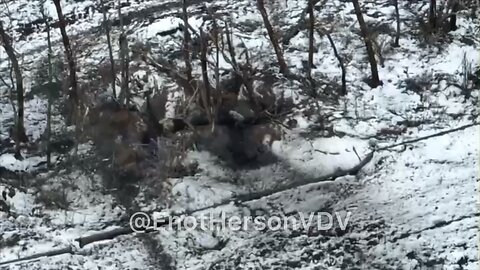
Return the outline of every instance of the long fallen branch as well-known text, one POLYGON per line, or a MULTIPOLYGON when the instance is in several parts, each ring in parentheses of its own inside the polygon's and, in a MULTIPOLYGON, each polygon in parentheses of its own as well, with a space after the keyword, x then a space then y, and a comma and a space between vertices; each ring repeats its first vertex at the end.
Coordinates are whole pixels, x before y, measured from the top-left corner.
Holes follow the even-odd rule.
POLYGON ((480 123, 476 122, 473 122, 473 123, 462 126, 461 126, 457 128, 446 130, 440 132, 425 136, 414 139, 408 140, 398 143, 377 148, 375 151, 381 151, 393 148, 399 146, 413 143, 428 139, 435 137, 443 136, 444 135, 462 130, 475 126, 480 125, 480 123))
MULTIPOLYGON (((432 134, 422 137, 378 148, 372 151, 368 154, 355 166, 347 170, 340 169, 332 173, 322 177, 308 179, 281 186, 274 189, 247 194, 239 195, 222 201, 216 204, 176 214, 174 216, 188 215, 210 209, 235 203, 246 203, 270 196, 289 190, 311 184, 334 180, 337 178, 349 175, 356 175, 366 164, 372 160, 375 152, 383 151, 395 147, 421 141, 466 129, 480 124, 475 122, 470 124, 432 134)), ((130 226, 126 226, 119 228, 94 234, 88 236, 75 239, 81 248, 87 245, 95 242, 113 239, 119 236, 134 233, 130 226)), ((41 253, 21 258, 4 262, 0 262, 0 266, 25 261, 42 257, 50 257, 67 253, 74 254, 72 247, 41 253)), ((163 223, 156 223, 156 226, 167 225, 167 221, 163 223)), ((145 231, 145 233, 156 231, 153 228, 145 231)))
POLYGON ((73 250, 71 246, 66 248, 58 249, 36 254, 29 256, 21 258, 11 260, 2 262, 0 262, 0 266, 2 266, 14 263, 21 262, 29 260, 37 259, 43 257, 51 257, 64 254, 73 254, 73 250))

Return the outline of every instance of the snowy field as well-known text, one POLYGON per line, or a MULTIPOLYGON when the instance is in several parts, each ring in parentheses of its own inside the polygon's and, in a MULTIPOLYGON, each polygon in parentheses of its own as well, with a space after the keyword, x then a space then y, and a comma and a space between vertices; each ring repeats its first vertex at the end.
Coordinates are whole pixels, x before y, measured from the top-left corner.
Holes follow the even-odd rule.
MULTIPOLYGON (((324 1, 316 12, 318 19, 331 34, 341 55, 346 58, 348 94, 337 101, 314 100, 290 83, 276 85, 275 91, 294 98, 296 104, 317 104, 321 113, 311 114, 308 107, 299 107, 289 115, 299 124, 291 130, 285 129, 281 140, 273 142, 272 151, 280 159, 276 163, 256 169, 235 171, 220 165, 209 152, 188 151, 187 161, 198 162, 199 172, 192 176, 168 179, 170 191, 168 203, 160 196, 151 200, 137 197, 138 211, 148 212, 161 210, 191 211, 220 203, 234 196, 271 189, 298 181, 317 178, 353 167, 374 150, 373 159, 357 174, 301 186, 242 204, 230 204, 212 208, 194 214, 225 213, 238 216, 262 214, 271 216, 321 212, 350 214, 347 228, 339 231, 337 223, 332 230, 232 230, 210 231, 161 230, 147 234, 130 234, 80 247, 74 239, 127 225, 130 213, 102 188, 101 176, 93 172, 66 169, 60 172, 44 172, 37 169, 46 157, 30 153, 24 161, 18 161, 9 153, 0 155, 0 165, 8 170, 30 172, 14 196, 7 201, 15 217, 0 212, 0 269, 472 269, 479 268, 479 126, 475 125, 458 131, 385 150, 376 149, 478 122, 478 89, 473 90, 468 100, 457 85, 462 83, 462 61, 467 60, 475 71, 480 67, 480 21, 464 15, 458 17, 458 29, 447 34, 448 41, 427 45, 414 33, 415 19, 410 10, 423 11, 428 5, 399 2, 403 30, 398 48, 385 46, 383 66, 379 67, 379 75, 384 84, 372 90, 363 80, 370 72, 353 7, 349 1, 324 1), (39 198, 40 190, 62 190, 68 205, 65 209, 47 208, 39 198), (71 248, 71 253, 1 265, 3 262, 63 248, 71 248), (327 123, 331 133, 327 136, 317 129, 321 123, 327 123), (413 85, 409 81, 426 82, 413 85)), ((225 0, 221 1, 192 1, 190 24, 197 30, 202 24, 201 10, 205 4, 214 8, 217 12, 232 19, 235 46, 248 48, 255 66, 270 67, 276 60, 254 1, 225 0)), ((182 32, 166 36, 156 34, 181 26, 181 5, 163 1, 134 2, 123 10, 124 14, 139 13, 127 27, 130 40, 151 44, 153 52, 168 55, 169 49, 181 47, 182 32)), ((77 53, 79 65, 92 66, 107 57, 106 42, 101 29, 102 13, 93 13, 66 28, 80 48, 77 53)), ((46 53, 46 33, 33 33, 23 40, 16 36, 15 49, 23 58, 26 86, 32 86, 36 64, 46 53)), ((315 36, 314 78, 340 84, 341 71, 326 36, 315 36)), ((46 99, 36 95, 25 103, 25 122, 27 135, 34 140, 40 138, 46 125, 46 99)), ((390 1, 363 1, 366 22, 379 28, 395 28, 394 9, 390 1)), ((307 30, 296 34, 284 48, 286 61, 294 73, 302 74, 308 51, 307 30)), ((5 24, 15 26, 39 17, 37 1, 15 1, 9 7, 13 20, 6 19, 5 24)), ((279 3, 284 7, 277 20, 280 32, 296 22, 307 1, 293 0, 279 3)), ((7 138, 13 115, 6 87, 0 86, 0 139, 7 138)), ((95 2, 67 2, 64 13, 83 10, 95 2)), ((7 74, 7 55, 0 50, 0 73, 7 74)), ((164 83, 171 92, 175 88, 162 74, 155 77, 156 83, 164 83)), ((55 51, 62 51, 59 30, 53 32, 55 51)), ((90 144, 83 144, 80 149, 81 156, 91 155, 90 144)), ((390 44, 393 36, 379 32, 378 38, 390 44)), ((55 130, 63 130, 61 118, 55 118, 55 130)), ((11 185, 1 178, 0 191, 11 185)), ((80 77, 85 81, 88 72, 82 70, 80 77)), ((46 6, 47 12, 54 12, 54 5, 46 6)), ((109 16, 116 16, 116 10, 110 10, 109 16)))

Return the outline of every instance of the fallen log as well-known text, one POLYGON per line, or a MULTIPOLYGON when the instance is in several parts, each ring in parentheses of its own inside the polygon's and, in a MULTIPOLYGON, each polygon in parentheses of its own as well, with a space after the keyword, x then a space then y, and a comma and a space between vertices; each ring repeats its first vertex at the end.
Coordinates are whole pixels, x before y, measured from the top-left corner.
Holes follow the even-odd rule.
POLYGON ((104 232, 90 235, 85 237, 81 237, 74 240, 79 243, 79 247, 82 248, 86 245, 95 242, 112 239, 119 236, 132 233, 134 231, 129 227, 122 227, 124 228, 119 228, 104 232))

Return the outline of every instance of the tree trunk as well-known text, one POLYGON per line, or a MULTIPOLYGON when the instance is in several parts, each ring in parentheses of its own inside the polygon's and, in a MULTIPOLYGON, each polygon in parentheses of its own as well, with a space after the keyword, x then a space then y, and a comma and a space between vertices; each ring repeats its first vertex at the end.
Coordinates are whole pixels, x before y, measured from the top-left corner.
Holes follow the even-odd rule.
POLYGON ((20 143, 28 141, 28 138, 26 137, 24 125, 24 94, 23 79, 19 64, 14 50, 12 46, 12 40, 10 36, 6 33, 3 27, 3 23, 0 20, 0 37, 4 48, 12 64, 12 67, 15 74, 15 78, 17 95, 17 106, 18 106, 16 118, 16 131, 12 132, 16 145, 15 150, 17 158, 21 158, 20 147, 20 143))
POLYGON ((110 22, 107 17, 107 10, 105 4, 105 0, 101 0, 101 5, 103 16, 103 21, 105 28, 106 35, 110 61, 110 71, 112 79, 111 85, 113 94, 113 97, 116 98, 116 82, 115 63, 113 53, 113 51, 111 41, 111 36, 110 34, 111 30, 111 26, 110 22))
POLYGON ((45 137, 46 143, 47 168, 51 170, 51 119, 52 103, 53 79, 52 50, 51 38, 50 25, 46 16, 44 12, 44 8, 42 3, 40 12, 45 23, 47 33, 48 59, 48 77, 49 87, 48 92, 47 115, 46 138, 45 137))
POLYGON ((395 47, 399 47, 400 31, 400 23, 401 25, 400 18, 398 4, 398 0, 393 0, 395 10, 396 20, 396 35, 394 45, 395 47))
POLYGON ((185 71, 188 82, 184 90, 186 97, 190 97, 193 96, 194 92, 192 85, 193 78, 192 75, 192 69, 190 53, 190 46, 191 40, 188 19, 188 15, 187 6, 188 8, 187 0, 182 0, 182 14, 184 25, 184 29, 183 51, 183 55, 185 63, 185 71))
POLYGON ((200 56, 202 75, 204 87, 201 92, 201 98, 203 102, 203 106, 207 114, 208 119, 211 124, 213 124, 213 123, 210 98, 211 98, 211 86, 209 82, 208 73, 207 58, 207 54, 208 44, 206 36, 203 31, 204 30, 200 29, 201 41, 201 54, 200 56))
POLYGON ((67 60, 69 69, 69 75, 70 85, 71 89, 69 94, 70 108, 69 116, 67 120, 67 124, 76 123, 76 134, 78 139, 79 133, 79 108, 80 104, 76 71, 76 65, 73 54, 69 38, 66 32, 66 23, 65 19, 60 2, 60 0, 53 0, 56 10, 58 16, 60 31, 61 31, 62 39, 67 60))
POLYGON ((233 40, 232 42, 233 36, 233 35, 230 30, 228 23, 226 23, 225 26, 225 32, 228 50, 229 51, 230 59, 232 63, 232 67, 237 73, 238 69, 238 65, 239 66, 236 60, 236 56, 235 49, 233 46, 233 40))
POLYGON ((329 33, 325 33, 333 50, 334 54, 338 61, 341 68, 342 73, 342 77, 341 79, 342 83, 340 95, 344 96, 347 92, 346 87, 346 69, 342 59, 339 54, 337 49, 331 36, 329 33))
POLYGON ((130 102, 129 76, 129 54, 128 43, 127 38, 125 33, 120 34, 119 43, 120 50, 121 66, 121 75, 122 79, 121 88, 121 94, 122 98, 120 98, 122 104, 125 104, 126 107, 128 107, 130 102), (125 100, 123 103, 123 99, 125 100))
POLYGON ((314 30, 315 26, 314 9, 314 5, 313 0, 310 0, 308 4, 309 22, 309 43, 308 64, 307 78, 312 79, 313 59, 314 49, 314 30))
MULTIPOLYGON (((282 36, 282 42, 284 46, 288 45, 293 37, 295 37, 299 32, 304 30, 308 28, 307 17, 309 6, 307 6, 302 12, 299 16, 299 20, 289 26, 284 32, 282 36)), ((313 6, 315 6, 321 0, 312 0, 313 6)))
POLYGON ((369 85, 374 88, 382 84, 379 78, 378 73, 378 69, 374 51, 370 35, 369 34, 367 26, 364 20, 358 0, 352 0, 355 11, 360 27, 361 33, 365 43, 368 57, 371 69, 371 80, 369 85))
POLYGON ((435 30, 437 26, 436 6, 436 0, 430 0, 429 15, 429 23, 432 30, 435 30))
POLYGON ((280 72, 285 75, 289 75, 289 70, 284 58, 282 49, 280 48, 279 44, 278 39, 269 20, 268 15, 265 8, 264 1, 265 0, 257 0, 257 7, 260 12, 266 29, 270 40, 274 49, 277 59, 278 63, 280 67, 280 72))
POLYGON ((455 0, 453 0, 453 2, 451 12, 452 14, 450 18, 449 26, 449 30, 451 31, 455 31, 457 28, 456 24, 457 18, 457 13, 459 9, 459 3, 455 0))
POLYGON ((119 4, 118 11, 118 16, 120 22, 121 34, 119 38, 119 44, 121 64, 121 75, 122 79, 121 86, 120 103, 125 105, 128 109, 130 101, 129 77, 129 53, 128 42, 126 34, 123 28, 123 17, 121 11, 121 7, 119 4))
MULTIPOLYGON (((214 12, 209 10, 210 15, 212 16, 213 24, 213 30, 215 50, 216 55, 215 70, 215 92, 212 96, 212 124, 212 132, 214 132, 215 128, 216 117, 218 112, 221 101, 221 97, 220 90, 221 92, 220 79, 220 63, 219 65, 220 57, 220 48, 219 41, 221 36, 217 22, 217 19, 214 12)), ((223 35, 222 37, 222 43, 223 41, 223 35)))

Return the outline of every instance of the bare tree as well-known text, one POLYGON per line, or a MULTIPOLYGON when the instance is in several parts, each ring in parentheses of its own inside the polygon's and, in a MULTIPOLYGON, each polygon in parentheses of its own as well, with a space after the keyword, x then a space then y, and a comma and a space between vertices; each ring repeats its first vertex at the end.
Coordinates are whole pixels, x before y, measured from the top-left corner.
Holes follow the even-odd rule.
POLYGON ((12 45, 12 39, 6 32, 3 26, 2 20, 0 23, 0 37, 3 46, 12 64, 12 67, 15 74, 16 89, 17 95, 17 106, 18 106, 16 118, 16 131, 12 132, 14 139, 16 143, 15 152, 17 158, 21 158, 20 147, 20 143, 28 140, 25 133, 24 122, 24 95, 23 78, 16 54, 12 45))
POLYGON ((118 15, 120 22, 121 33, 119 39, 120 58, 121 62, 121 87, 120 102, 127 107, 129 106, 130 100, 129 77, 130 79, 129 70, 129 64, 130 60, 129 55, 129 50, 127 36, 123 26, 123 17, 121 11, 121 6, 119 2, 118 11, 118 15))
POLYGON ((394 8, 395 8, 396 22, 396 34, 394 44, 395 47, 399 47, 400 31, 400 23, 401 25, 400 18, 398 4, 398 0, 393 0, 394 8))
POLYGON ((10 104, 12 108, 13 114, 15 118, 15 122, 16 124, 17 112, 15 102, 14 100, 16 99, 14 95, 15 87, 15 80, 13 74, 13 70, 11 66, 11 62, 12 61, 8 60, 8 70, 10 71, 9 74, 10 84, 5 81, 3 77, 0 76, 0 80, 9 90, 9 98, 10 104))
POLYGON ((209 121, 213 126, 213 120, 211 106, 211 87, 208 76, 207 54, 208 46, 208 40, 205 33, 200 28, 201 46, 201 53, 200 57, 202 73, 203 83, 203 88, 201 91, 201 99, 209 121))
POLYGON ((105 32, 107 40, 107 44, 109 53, 110 65, 110 71, 112 79, 111 85, 113 94, 113 97, 116 98, 116 80, 115 63, 114 59, 110 33, 111 31, 111 24, 107 17, 107 9, 105 5, 105 0, 101 0, 101 7, 103 15, 103 21, 105 29, 105 32))
POLYGON ((183 51, 183 55, 185 63, 185 71, 188 82, 184 88, 185 94, 188 98, 189 97, 193 96, 194 92, 192 85, 193 78, 192 75, 192 69, 190 53, 191 48, 190 47, 191 39, 190 34, 190 30, 188 20, 188 10, 187 12, 188 5, 187 0, 182 0, 182 14, 184 25, 184 30, 183 51))
POLYGON ((308 62, 308 66, 307 77, 311 79, 312 79, 313 58, 314 50, 314 31, 315 26, 314 9, 314 0, 310 0, 308 4, 309 22, 309 43, 308 62))
POLYGON ((128 41, 126 35, 126 33, 122 32, 119 38, 120 55, 121 63, 121 78, 122 76, 121 84, 121 88, 120 101, 128 107, 130 100, 129 77, 129 56, 128 41))
POLYGON ((233 46, 233 40, 232 42, 233 37, 233 33, 231 33, 228 23, 226 23, 225 26, 225 33, 227 45, 230 56, 230 60, 233 70, 237 72, 238 70, 238 64, 236 60, 236 56, 235 49, 233 46))
POLYGON ((275 52, 279 66, 280 66, 280 72, 285 75, 286 75, 290 74, 289 70, 284 58, 282 49, 281 49, 275 32, 269 20, 268 15, 265 8, 264 0, 257 0, 257 7, 262 17, 266 30, 275 52))
MULTIPOLYGON (((288 45, 293 37, 294 37, 301 31, 308 29, 307 15, 309 12, 309 7, 307 4, 307 7, 303 10, 299 16, 299 20, 294 23, 289 25, 289 27, 283 32, 282 37, 282 42, 284 45, 288 45)), ((313 0, 312 1, 314 6, 318 4, 321 1, 321 6, 329 0, 313 0)))
POLYGON ((62 9, 61 5, 60 0, 53 0, 55 5, 62 37, 62 41, 64 46, 65 54, 67 59, 69 71, 69 77, 70 85, 71 89, 69 93, 70 109, 69 116, 67 117, 67 121, 69 124, 76 123, 76 135, 78 139, 80 129, 79 125, 80 105, 80 94, 78 90, 78 84, 76 70, 76 65, 71 46, 69 38, 66 31, 66 21, 62 9))
POLYGON ((432 30, 436 29, 437 25, 437 13, 436 4, 436 0, 430 0, 429 13, 428 19, 429 21, 430 26, 432 30))
POLYGON ((346 95, 347 92, 346 87, 346 68, 343 60, 339 53, 331 36, 329 32, 325 30, 323 30, 323 32, 319 30, 318 33, 320 35, 324 34, 326 35, 333 50, 334 54, 338 61, 342 72, 342 76, 341 79, 342 83, 340 95, 346 95))
POLYGON ((451 14, 449 24, 449 30, 451 31, 455 31, 457 28, 456 24, 457 18, 457 12, 459 11, 460 7, 458 0, 449 0, 447 6, 450 6, 451 12, 451 14))
POLYGON ((379 78, 378 73, 378 69, 374 51, 371 38, 366 24, 364 20, 360 6, 358 0, 352 0, 355 11, 360 27, 361 33, 365 43, 369 62, 371 69, 371 77, 370 86, 374 88, 382 84, 379 78))
POLYGON ((215 90, 214 88, 215 93, 212 96, 212 133, 215 129, 216 116, 218 112, 221 100, 220 90, 220 47, 219 42, 221 38, 223 44, 223 36, 220 32, 216 17, 215 12, 210 9, 208 11, 212 19, 213 25, 213 38, 215 49, 215 90))
POLYGON ((48 56, 48 79, 49 81, 47 111, 47 119, 46 134, 45 138, 46 142, 47 167, 47 168, 51 169, 51 116, 52 112, 53 80, 53 72, 52 57, 53 53, 52 49, 50 24, 47 17, 45 13, 44 6, 45 2, 43 1, 40 6, 40 12, 45 23, 47 34, 48 56))
POLYGON ((121 87, 120 102, 127 107, 129 106, 130 100, 129 77, 129 63, 130 61, 129 56, 129 52, 128 41, 126 33, 123 26, 123 16, 121 12, 121 6, 119 1, 118 11, 118 15, 120 22, 121 33, 119 37, 119 45, 121 65, 121 87))

